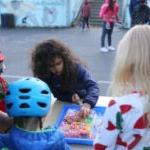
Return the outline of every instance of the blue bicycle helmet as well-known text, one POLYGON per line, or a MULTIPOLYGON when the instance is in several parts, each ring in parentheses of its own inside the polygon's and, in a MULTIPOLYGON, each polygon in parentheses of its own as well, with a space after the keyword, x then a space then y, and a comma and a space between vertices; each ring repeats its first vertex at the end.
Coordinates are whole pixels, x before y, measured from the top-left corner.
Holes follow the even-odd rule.
POLYGON ((31 77, 32 78, 24 78, 16 81, 12 83, 8 84, 8 91, 5 98, 6 108, 9 115, 9 116, 16 117, 26 116, 27 117, 41 117, 47 115, 48 112, 50 108, 51 100, 51 93, 49 88, 47 84, 39 79, 31 77))

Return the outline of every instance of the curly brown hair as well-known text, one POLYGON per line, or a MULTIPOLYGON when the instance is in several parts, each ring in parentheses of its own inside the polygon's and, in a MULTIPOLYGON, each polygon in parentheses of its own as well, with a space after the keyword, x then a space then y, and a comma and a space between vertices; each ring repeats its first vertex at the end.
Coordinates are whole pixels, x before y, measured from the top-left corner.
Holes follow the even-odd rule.
POLYGON ((75 84, 77 81, 76 68, 76 64, 78 63, 83 64, 80 59, 75 56, 70 48, 61 42, 57 40, 53 39, 49 39, 38 44, 34 49, 32 53, 32 57, 31 64, 33 75, 41 79, 50 84, 52 73, 50 70, 50 66, 56 57, 59 57, 63 59, 64 66, 62 75, 62 88, 63 90, 67 90, 71 88, 73 84, 75 84))

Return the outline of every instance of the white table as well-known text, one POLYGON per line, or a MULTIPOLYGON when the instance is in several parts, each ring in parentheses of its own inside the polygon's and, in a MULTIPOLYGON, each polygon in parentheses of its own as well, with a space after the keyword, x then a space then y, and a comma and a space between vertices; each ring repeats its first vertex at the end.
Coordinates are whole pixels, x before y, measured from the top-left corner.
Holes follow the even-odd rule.
POLYGON ((96 106, 102 106, 107 107, 111 99, 111 97, 101 96, 99 96, 99 98, 97 102, 96 106))

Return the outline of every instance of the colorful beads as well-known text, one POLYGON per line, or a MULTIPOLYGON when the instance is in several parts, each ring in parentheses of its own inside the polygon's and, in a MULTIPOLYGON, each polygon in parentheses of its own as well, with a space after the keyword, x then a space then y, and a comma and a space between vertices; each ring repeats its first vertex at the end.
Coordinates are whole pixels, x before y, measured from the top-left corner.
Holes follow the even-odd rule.
POLYGON ((60 126, 60 128, 63 132, 65 136, 65 137, 69 137, 84 138, 88 138, 92 139, 93 137, 92 131, 93 131, 94 124, 95 120, 94 122, 95 115, 97 115, 95 111, 92 111, 90 115, 88 117, 84 118, 82 118, 81 114, 80 116, 80 112, 74 109, 68 109, 68 110, 60 126))

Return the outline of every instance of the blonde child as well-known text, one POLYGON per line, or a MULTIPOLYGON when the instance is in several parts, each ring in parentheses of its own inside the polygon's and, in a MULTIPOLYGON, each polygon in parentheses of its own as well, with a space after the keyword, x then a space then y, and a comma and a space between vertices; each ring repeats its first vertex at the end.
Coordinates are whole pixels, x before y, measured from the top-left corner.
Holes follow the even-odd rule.
POLYGON ((89 0, 84 0, 84 2, 81 8, 81 12, 82 22, 82 28, 84 31, 85 28, 85 24, 87 27, 88 28, 89 28, 89 24, 90 10, 90 5, 88 1, 89 0))
POLYGON ((146 25, 139 25, 134 27, 128 31, 120 42, 118 48, 114 69, 112 84, 110 90, 112 96, 116 96, 110 101, 109 106, 104 115, 103 123, 98 133, 94 142, 94 146, 95 150, 146 150, 150 149, 150 26, 146 25))

